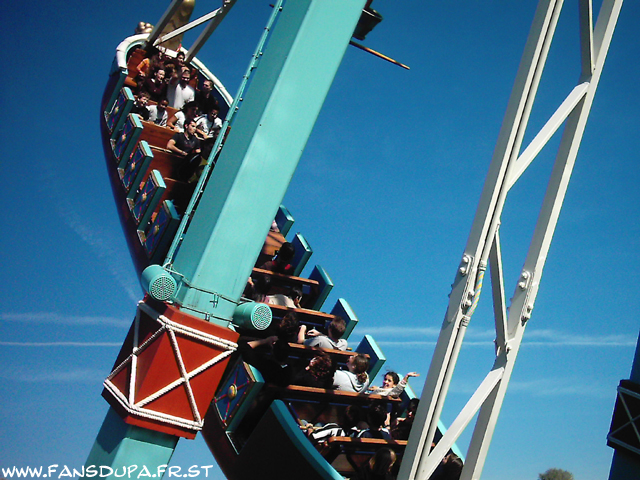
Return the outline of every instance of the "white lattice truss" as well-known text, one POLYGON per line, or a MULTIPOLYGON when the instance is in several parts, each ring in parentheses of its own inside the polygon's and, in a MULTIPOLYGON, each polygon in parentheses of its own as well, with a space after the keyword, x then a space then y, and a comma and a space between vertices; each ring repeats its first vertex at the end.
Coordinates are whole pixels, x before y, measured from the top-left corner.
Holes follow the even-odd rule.
POLYGON ((190 383, 190 379, 210 368, 233 353, 237 348, 237 344, 233 342, 177 323, 156 312, 146 304, 139 302, 134 327, 133 351, 124 361, 117 366, 104 382, 105 387, 128 413, 140 417, 195 431, 200 431, 203 425, 203 421, 198 410, 190 383), (181 376, 176 380, 150 395, 137 401, 134 399, 138 356, 166 331, 169 338, 181 376), (225 351, 189 372, 185 367, 175 333, 214 346, 225 351), (182 418, 153 410, 144 406, 179 386, 184 386, 191 408, 193 419, 182 418), (160 324, 160 328, 139 346, 139 325, 141 312, 145 313, 160 324), (130 364, 131 372, 129 383, 129 393, 127 397, 112 383, 112 379, 130 364))
POLYGON ((637 403, 640 398, 640 394, 622 387, 618 387, 618 397, 619 404, 626 414, 626 422, 621 425, 616 429, 611 431, 608 436, 608 441, 617 445, 622 446, 640 455, 640 433, 639 429, 640 425, 640 412, 637 407, 633 408, 630 404, 637 403), (630 426, 635 435, 633 444, 618 438, 618 434, 623 431, 627 431, 630 426))
POLYGON ((527 322, 531 316, 548 252, 606 56, 623 0, 603 0, 594 28, 592 0, 579 0, 580 48, 581 71, 575 86, 527 147, 522 150, 522 143, 547 56, 563 4, 563 0, 540 0, 521 62, 468 241, 454 282, 447 309, 399 474, 398 480, 427 480, 457 439, 477 414, 477 419, 460 480, 479 480, 527 322), (552 136, 564 124, 564 131, 527 256, 508 309, 505 296, 499 231, 501 216, 508 193, 552 136), (480 297, 485 271, 490 268, 496 335, 496 352, 493 366, 435 448, 431 447, 466 330, 480 297))

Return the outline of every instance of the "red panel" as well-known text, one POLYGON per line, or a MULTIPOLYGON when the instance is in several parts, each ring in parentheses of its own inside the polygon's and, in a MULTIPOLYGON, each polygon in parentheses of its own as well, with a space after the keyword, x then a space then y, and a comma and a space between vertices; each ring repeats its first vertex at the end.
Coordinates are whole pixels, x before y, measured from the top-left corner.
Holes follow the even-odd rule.
POLYGON ((153 341, 138 357, 138 363, 136 377, 136 384, 135 401, 137 402, 156 392, 181 377, 172 346, 168 335, 164 333, 153 341))
POLYGON ((184 383, 145 406, 145 408, 153 410, 158 412, 165 413, 192 421, 194 420, 188 397, 184 383))
POLYGON ((186 370, 190 372, 201 366, 217 356, 224 351, 210 344, 183 337, 178 334, 176 334, 177 341, 186 370))
POLYGON ((227 359, 224 360, 226 361, 218 363, 209 369, 190 379, 190 382, 196 403, 201 417, 204 417, 207 411, 223 375, 227 364, 227 359))
POLYGON ((131 365, 129 364, 121 370, 111 381, 116 388, 121 392, 128 398, 129 392, 130 379, 131 369, 131 365))

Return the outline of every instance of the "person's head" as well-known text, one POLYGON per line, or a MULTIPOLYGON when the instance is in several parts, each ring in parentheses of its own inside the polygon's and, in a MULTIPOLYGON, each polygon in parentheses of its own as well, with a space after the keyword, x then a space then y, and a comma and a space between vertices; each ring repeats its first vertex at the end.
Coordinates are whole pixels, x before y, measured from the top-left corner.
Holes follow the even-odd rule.
POLYGON ((289 312, 281 319, 278 325, 276 334, 279 338, 283 340, 290 341, 295 338, 298 332, 299 328, 299 322, 295 313, 293 312, 289 312))
POLYGON ((419 399, 417 398, 412 398, 409 402, 406 413, 406 418, 411 418, 412 420, 417 411, 417 410, 419 403, 419 399))
POLYGON ((158 105, 157 106, 159 111, 164 111, 168 106, 168 101, 166 98, 162 98, 158 103, 158 105))
POLYGON ((166 73, 164 69, 160 68, 155 73, 155 79, 158 83, 162 83, 164 80, 166 73))
POLYGON ((398 374, 396 372, 390 371, 385 374, 382 385, 383 388, 392 388, 399 384, 400 379, 398 374))
POLYGON ((219 112, 217 108, 213 108, 208 112, 208 116, 209 120, 212 120, 218 117, 218 114, 219 112))
POLYGON ((190 136, 195 134, 196 130, 196 123, 194 120, 190 120, 185 122, 185 132, 187 132, 190 136))
POLYGON ((298 300, 298 302, 302 300, 303 293, 301 288, 297 284, 290 289, 290 297, 294 302, 298 300))
POLYGON ((371 472, 377 475, 384 475, 390 472, 397 459, 396 453, 392 449, 388 447, 384 447, 379 449, 373 457, 369 460, 368 465, 371 472))
POLYGON ((191 76, 190 72, 186 69, 184 71, 183 69, 181 76, 181 80, 180 82, 183 87, 187 85, 189 82, 191 78, 191 76))
POLYGON ((365 415, 361 407, 357 405, 348 405, 345 410, 344 415, 343 423, 343 427, 345 430, 349 430, 353 427, 356 427, 359 423, 365 419, 365 415))
POLYGON ((149 93, 145 91, 141 91, 139 95, 138 96, 138 104, 144 106, 146 106, 150 98, 150 97, 149 93))
POLYGON ((267 275, 258 275, 254 280, 254 287, 256 294, 263 296, 268 294, 271 288, 271 277, 267 275))
POLYGON ((323 353, 319 353, 310 360, 309 364, 306 368, 316 379, 323 380, 333 378, 336 369, 330 356, 325 352, 321 352, 323 353))
POLYGON ((365 355, 361 354, 357 354, 350 357, 347 362, 347 367, 350 372, 356 374, 358 380, 362 383, 366 382, 368 377, 367 372, 369 365, 369 359, 365 355))
POLYGON ((381 429, 384 425, 386 421, 387 417, 387 406, 385 402, 379 401, 373 401, 369 406, 367 410, 367 420, 370 426, 370 430, 377 430, 381 429))
POLYGON ((185 57, 185 53, 181 51, 177 53, 176 58, 177 59, 179 63, 184 63, 185 57))
POLYGON ((213 88, 213 84, 211 80, 205 79, 203 82, 202 86, 201 91, 205 93, 211 92, 213 88))
POLYGON ((278 261, 283 264, 288 264, 292 260, 295 255, 295 247, 289 242, 283 243, 278 252, 276 257, 278 261))
POLYGON ((196 103, 192 101, 185 104, 182 109, 185 115, 185 118, 192 119, 196 117, 197 113, 197 105, 196 103))
POLYGON ((338 316, 336 316, 330 323, 328 327, 327 331, 329 338, 335 341, 339 340, 343 335, 346 329, 346 323, 344 319, 338 316))

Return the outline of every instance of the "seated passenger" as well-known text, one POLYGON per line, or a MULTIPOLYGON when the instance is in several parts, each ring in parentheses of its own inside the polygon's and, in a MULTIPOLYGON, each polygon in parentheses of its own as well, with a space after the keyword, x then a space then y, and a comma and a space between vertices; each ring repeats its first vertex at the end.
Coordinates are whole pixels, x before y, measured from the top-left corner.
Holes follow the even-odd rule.
POLYGON ((348 346, 347 340, 341 338, 346 330, 346 324, 345 320, 337 316, 330 323, 327 330, 327 335, 324 335, 320 332, 314 329, 312 329, 307 332, 307 336, 312 338, 307 338, 304 343, 307 346, 329 349, 341 350, 346 351, 348 346))
POLYGON ((459 480, 463 467, 463 462, 454 452, 450 450, 429 478, 429 480, 459 480))
POLYGON ((335 372, 333 385, 335 389, 343 391, 349 391, 359 393, 361 393, 365 391, 369 383, 369 378, 367 372, 369 365, 369 360, 364 354, 353 354, 347 362, 347 370, 338 370, 335 372))
POLYGON ((275 323, 273 332, 282 340, 286 341, 286 342, 302 344, 304 340, 306 329, 306 325, 300 325, 297 317, 294 312, 289 312, 281 319, 275 323))
POLYGON ((273 260, 267 262, 259 268, 274 272, 288 275, 292 275, 294 268, 290 263, 293 259, 295 255, 295 247, 289 242, 283 243, 273 260))
POLYGON ((177 70, 170 82, 170 83, 167 89, 167 97, 172 108, 181 109, 186 103, 194 101, 195 97, 195 93, 193 89, 189 84, 191 77, 190 73, 187 68, 185 71, 177 70))
POLYGON ((167 85, 164 80, 165 80, 165 72, 164 68, 158 68, 151 77, 145 79, 140 88, 140 91, 145 91, 149 93, 151 100, 158 102, 166 95, 167 85))
POLYGON ((409 378, 419 376, 419 374, 415 372, 408 372, 403 379, 399 381, 399 375, 395 372, 390 371, 385 374, 382 387, 373 386, 369 387, 369 390, 379 395, 386 396, 396 397, 400 396, 406 387, 409 378))
POLYGON ((138 64, 136 68, 138 72, 137 80, 144 83, 144 80, 150 78, 153 71, 163 67, 163 62, 162 62, 160 53, 156 51, 156 52, 149 56, 145 58, 138 64))
POLYGON ((362 431, 358 436, 358 438, 377 438, 387 440, 391 440, 392 438, 389 429, 385 426, 388 414, 386 402, 376 401, 370 405, 367 411, 367 420, 369 425, 368 429, 362 431))
MULTIPOLYGON (((194 102, 190 102, 185 104, 181 110, 176 112, 167 122, 167 126, 177 132, 183 132, 185 123, 189 121, 195 121, 196 115, 196 106, 194 102)), ((196 132, 197 134, 197 123, 196 125, 196 132)))
POLYGON ((287 342, 283 341, 276 336, 272 336, 264 339, 255 339, 251 340, 246 337, 240 337, 238 340, 238 347, 237 351, 241 354, 243 361, 251 365, 260 371, 264 378, 265 382, 271 383, 281 386, 287 386, 291 383, 292 375, 292 368, 288 365, 287 361, 290 351, 290 347, 287 342))
POLYGON ((310 437, 313 440, 317 443, 323 442, 327 440, 331 437, 341 436, 356 437, 364 430, 369 428, 368 424, 363 420, 366 416, 361 408, 356 405, 348 405, 344 411, 340 424, 332 422, 315 426, 306 422, 302 427, 310 437))
POLYGON ((331 389, 333 384, 333 376, 336 369, 331 358, 328 354, 322 352, 315 355, 304 369, 297 373, 292 382, 293 384, 297 385, 327 389, 331 389))
POLYGON ((397 458, 395 451, 388 447, 382 447, 372 457, 359 468, 357 477, 353 480, 391 480, 395 478, 391 473, 397 458))
POLYGON ((195 100, 198 106, 198 110, 200 114, 206 114, 215 108, 217 111, 219 106, 218 102, 213 93, 213 83, 210 79, 205 79, 200 90, 196 92, 195 96, 195 100))
POLYGON ((218 109, 214 107, 205 114, 196 118, 197 127, 197 131, 201 139, 215 139, 217 135, 222 127, 222 122, 218 115, 218 109))
POLYGON ((148 121, 152 122, 157 125, 162 126, 167 126, 168 114, 166 109, 168 106, 168 102, 165 97, 159 101, 157 105, 150 105, 148 108, 150 114, 148 121))
POLYGON ((256 302, 263 303, 267 303, 267 296, 271 288, 271 277, 267 275, 260 275, 255 278, 255 280, 250 277, 249 278, 245 289, 244 296, 256 302))
POLYGON ((195 121, 191 120, 186 125, 185 131, 175 134, 169 141, 167 145, 167 149, 183 157, 188 157, 200 153, 200 143, 195 134, 196 127, 195 125, 195 121))
POLYGON ((147 105, 149 100, 149 94, 143 91, 139 95, 135 97, 135 101, 131 109, 130 113, 135 113, 141 116, 143 120, 148 120, 150 115, 147 105))
POLYGON ((391 434, 393 439, 398 440, 408 440, 410 432, 412 427, 419 402, 419 398, 414 398, 409 401, 405 417, 392 419, 391 426, 391 434))
POLYGON ((290 289, 289 294, 278 294, 270 295, 266 297, 266 303, 289 307, 290 308, 300 308, 300 302, 302 298, 302 291, 299 286, 295 286, 290 289))

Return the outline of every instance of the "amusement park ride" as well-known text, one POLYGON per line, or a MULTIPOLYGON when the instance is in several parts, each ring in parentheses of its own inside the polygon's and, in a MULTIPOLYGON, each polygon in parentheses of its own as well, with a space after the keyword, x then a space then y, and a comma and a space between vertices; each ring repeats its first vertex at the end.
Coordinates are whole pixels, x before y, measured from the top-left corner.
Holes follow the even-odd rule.
MULTIPOLYGON (((409 441, 334 437, 316 446, 300 431, 300 420, 336 421, 348 404, 366 406, 371 397, 405 406, 412 395, 411 388, 399 399, 297 386, 279 387, 265 383, 260 372, 234 354, 241 330, 259 336, 273 319, 287 314, 288 308, 252 302, 242 297, 248 277, 264 273, 254 267, 269 259, 284 241, 294 220, 281 202, 348 44, 365 36, 381 18, 365 0, 278 0, 235 99, 195 56, 237 0, 225 0, 218 10, 189 23, 193 1, 174 0, 152 31, 127 38, 119 45, 101 105, 101 132, 111 184, 135 267, 147 295, 138 304, 135 318, 102 393, 111 406, 86 463, 119 468, 135 463, 159 474, 169 462, 180 437, 193 438, 200 431, 227 478, 275 478, 340 479, 350 476, 382 446, 391 446, 401 459, 398 479, 428 479, 476 414, 477 418, 461 479, 479 479, 527 323, 531 316, 548 251, 623 0, 603 0, 597 20, 593 20, 591 0, 580 0, 581 69, 576 85, 524 150, 524 135, 563 2, 559 0, 540 0, 528 39, 466 247, 456 273, 442 327, 409 441), (173 132, 131 114, 137 66, 153 48, 160 47, 173 57, 182 49, 198 80, 212 80, 225 121, 199 178, 192 182, 179 180, 180 159, 165 148, 173 132), (507 194, 551 137, 563 125, 564 130, 531 244, 509 306, 503 281, 499 229, 507 194), (490 274, 496 333, 495 362, 453 423, 445 430, 439 419, 464 336, 480 297, 487 268, 490 274), (203 32, 189 49, 181 46, 182 33, 203 24, 203 32), (432 449, 437 429, 444 435, 432 449)), ((323 268, 317 265, 308 279, 298 278, 311 253, 303 236, 297 234, 294 276, 274 276, 274 283, 303 287, 302 308, 295 309, 301 322, 321 329, 338 314, 347 320, 346 339, 358 320, 342 298, 328 314, 320 311, 333 283, 323 268)), ((375 376, 386 359, 372 338, 367 335, 354 351, 370 355, 370 377, 375 376)), ((331 350, 333 360, 342 366, 351 354, 331 350)), ((313 348, 295 347, 297 358, 313 356, 313 348)), ((627 448, 612 440, 614 448, 627 448)))

